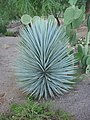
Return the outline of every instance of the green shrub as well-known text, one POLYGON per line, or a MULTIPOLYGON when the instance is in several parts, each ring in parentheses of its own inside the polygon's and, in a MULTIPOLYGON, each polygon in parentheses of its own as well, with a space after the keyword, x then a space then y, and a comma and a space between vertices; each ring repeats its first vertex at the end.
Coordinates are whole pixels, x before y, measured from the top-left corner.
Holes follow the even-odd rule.
POLYGON ((11 36, 16 37, 17 36, 16 33, 10 32, 8 31, 3 34, 6 36, 11 36))
POLYGON ((7 31, 6 27, 4 25, 0 25, 0 33, 5 34, 7 31))
POLYGON ((40 104, 36 102, 34 102, 32 98, 28 98, 28 101, 24 102, 26 103, 20 104, 12 104, 10 109, 10 113, 6 114, 4 114, 0 115, 0 120, 74 120, 72 116, 70 114, 63 111, 58 111, 60 110, 56 111, 52 110, 51 112, 50 108, 50 104, 49 102, 47 103, 40 104))

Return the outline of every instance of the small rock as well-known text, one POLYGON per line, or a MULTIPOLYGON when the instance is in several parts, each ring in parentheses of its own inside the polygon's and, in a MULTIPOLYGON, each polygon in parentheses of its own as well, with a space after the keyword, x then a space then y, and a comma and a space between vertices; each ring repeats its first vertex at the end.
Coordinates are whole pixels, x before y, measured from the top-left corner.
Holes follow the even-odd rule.
POLYGON ((3 48, 7 49, 10 48, 10 45, 6 44, 4 44, 3 48))
POLYGON ((13 97, 9 99, 9 104, 13 103, 14 98, 13 97))
POLYGON ((2 97, 0 99, 0 105, 4 103, 5 99, 6 98, 2 97))
POLYGON ((87 84, 90 85, 90 83, 87 84))
POLYGON ((0 97, 4 97, 5 95, 5 93, 0 93, 0 97))

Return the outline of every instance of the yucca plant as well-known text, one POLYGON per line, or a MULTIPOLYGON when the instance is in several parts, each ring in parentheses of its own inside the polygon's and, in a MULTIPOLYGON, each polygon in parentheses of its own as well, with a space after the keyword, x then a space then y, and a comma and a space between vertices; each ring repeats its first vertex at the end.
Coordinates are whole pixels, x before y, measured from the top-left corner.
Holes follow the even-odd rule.
POLYGON ((76 62, 76 58, 75 60, 74 55, 71 51, 71 54, 70 54, 68 46, 68 39, 64 30, 62 26, 58 26, 54 21, 47 19, 49 20, 45 20, 40 18, 41 19, 34 21, 35 22, 31 23, 31 27, 28 25, 27 25, 22 29, 20 33, 21 39, 19 42, 19 54, 17 62, 16 73, 18 82, 23 90, 25 92, 29 94, 34 96, 34 97, 39 99, 43 98, 47 99, 48 98, 53 98, 53 97, 61 95, 71 89, 71 84, 75 82, 72 81, 75 79, 76 68, 75 64, 76 62))

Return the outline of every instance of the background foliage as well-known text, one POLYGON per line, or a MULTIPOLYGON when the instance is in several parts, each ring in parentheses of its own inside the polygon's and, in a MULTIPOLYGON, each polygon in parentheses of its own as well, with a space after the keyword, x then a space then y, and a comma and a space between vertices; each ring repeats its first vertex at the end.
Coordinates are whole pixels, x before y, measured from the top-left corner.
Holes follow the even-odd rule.
MULTIPOLYGON (((1 0, 0 1, 0 26, 4 27, 4 31, 5 29, 5 25, 10 21, 8 20, 18 19, 24 14, 28 14, 33 17, 34 16, 46 16, 50 14, 52 14, 56 17, 60 17, 61 13, 63 13, 65 10, 70 4, 69 3, 68 4, 69 0, 3 0, 5 1, 1 0)), ((89 0, 78 0, 77 4, 78 3, 85 2, 89 0)))

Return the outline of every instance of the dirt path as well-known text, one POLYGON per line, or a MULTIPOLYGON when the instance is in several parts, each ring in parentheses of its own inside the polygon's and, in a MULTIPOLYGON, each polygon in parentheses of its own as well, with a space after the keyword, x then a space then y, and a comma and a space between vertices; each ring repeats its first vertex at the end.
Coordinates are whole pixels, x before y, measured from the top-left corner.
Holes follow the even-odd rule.
MULTIPOLYGON (((12 60, 13 62, 16 58, 17 54, 16 46, 17 40, 20 38, 14 37, 16 38, 10 37, 0 37, 0 112, 6 112, 8 109, 9 104, 10 104, 14 102, 20 102, 24 100, 24 96, 17 87, 16 85, 14 71, 12 67, 12 60)), ((64 96, 60 97, 60 99, 56 99, 54 102, 54 108, 56 109, 60 109, 60 108, 64 109, 64 110, 69 112, 76 116, 76 119, 79 120, 90 120, 90 79, 88 78, 85 80, 84 80, 77 85, 75 89, 68 94, 64 96)))
POLYGON ((12 66, 12 60, 13 62, 16 58, 17 54, 16 45, 18 38, 8 37, 0 37, 0 112, 6 112, 8 109, 8 105, 14 102, 17 102, 24 99, 22 94, 18 89, 16 85, 14 73, 12 66))
POLYGON ((90 77, 89 79, 90 75, 89 77, 82 81, 77 85, 75 86, 77 87, 68 94, 64 96, 60 97, 60 99, 54 101, 54 109, 56 109, 56 110, 61 108, 62 109, 72 114, 73 115, 75 115, 76 119, 77 120, 90 120, 90 77))

